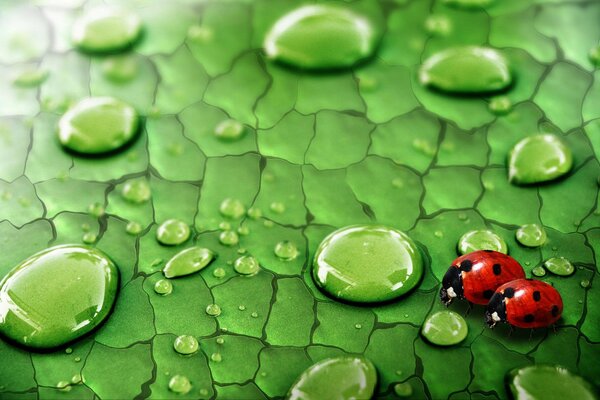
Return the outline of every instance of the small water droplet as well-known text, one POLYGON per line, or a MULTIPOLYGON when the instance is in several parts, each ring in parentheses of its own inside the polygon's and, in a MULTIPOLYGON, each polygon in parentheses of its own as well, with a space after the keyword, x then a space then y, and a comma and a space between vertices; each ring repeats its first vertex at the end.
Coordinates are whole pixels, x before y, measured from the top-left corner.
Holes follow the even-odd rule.
POLYGON ((71 378, 71 383, 74 384, 78 384, 83 382, 83 379, 81 374, 79 373, 75 373, 71 378))
POLYGON ((95 233, 91 232, 86 232, 82 237, 82 241, 87 244, 91 244, 95 243, 97 239, 97 235, 95 233))
POLYGON ((224 344, 225 341, 223 337, 219 337, 217 338, 216 339, 216 343, 219 344, 224 344))
POLYGON ((391 183, 392 183, 392 186, 396 187, 394 188, 399 188, 399 189, 404 187, 404 181, 400 178, 394 178, 391 183))
POLYGON ((592 63, 596 66, 600 66, 600 45, 598 45, 589 50, 589 58, 592 63))
POLYGON ((299 253, 297 246, 293 242, 285 240, 287 241, 282 241, 277 243, 274 249, 274 252, 277 257, 283 260, 290 261, 296 259, 299 253))
POLYGON ((490 100, 488 107, 490 111, 494 114, 499 115, 504 115, 511 111, 512 107, 512 103, 510 99, 506 96, 496 96, 490 100))
POLYGON ((133 179, 126 182, 123 187, 121 193, 124 199, 132 203, 139 204, 143 203, 147 201, 151 198, 151 191, 150 186, 148 182, 145 178, 139 178, 137 179, 133 179))
POLYGON ((226 272, 224 268, 218 267, 213 272, 213 276, 220 279, 226 276, 226 272))
POLYGON ((68 392, 72 390, 72 387, 70 386, 70 382, 66 381, 59 381, 56 386, 56 388, 63 392, 68 392))
POLYGON ((76 362, 80 362, 81 361, 81 357, 75 357, 74 360, 76 362))
POLYGON ((19 72, 14 78, 12 82, 15 86, 25 88, 32 88, 36 87, 40 85, 47 79, 49 75, 49 71, 43 68, 28 68, 19 72))
POLYGON ((256 220, 262 217, 262 211, 258 208, 254 207, 250 207, 247 212, 248 217, 249 217, 252 219, 256 220))
POLYGON ((256 318, 258 317, 258 313, 256 312, 252 312, 251 315, 252 318, 256 318))
POLYGON ((91 230, 91 226, 87 223, 83 223, 81 226, 82 231, 87 232, 91 230))
POLYGON ((437 230, 434 232, 434 236, 438 238, 443 238, 444 236, 443 232, 441 230, 437 230))
POLYGON ((172 278, 190 275, 203 269, 211 263, 215 258, 215 253, 206 248, 195 246, 183 250, 176 254, 168 261, 163 269, 164 276, 168 278, 172 278))
POLYGON ((217 317, 218 316, 221 314, 221 307, 216 304, 209 304, 206 308, 206 314, 217 317))
POLYGON ((222 230, 230 230, 231 228, 231 224, 228 222, 224 221, 219 224, 219 229, 222 230))
POLYGON ((172 293, 173 287, 172 283, 167 279, 160 279, 155 283, 154 287, 154 291, 158 294, 164 296, 168 295, 172 293))
POLYGON ((357 323, 354 325, 355 329, 362 329, 362 325, 359 323, 357 323))
POLYGON ((280 214, 284 213, 286 208, 284 204, 281 202, 272 202, 270 205, 270 210, 275 213, 280 214))
POLYGON ((126 232, 131 235, 137 235, 141 233, 143 229, 142 225, 140 223, 133 221, 129 221, 126 227, 126 232))
POLYGON ((220 353, 216 352, 211 354, 211 360, 218 363, 222 361, 222 357, 220 353))
POLYGON ((432 35, 437 36, 445 36, 449 34, 452 29, 452 25, 450 19, 444 15, 440 15, 432 14, 427 17, 425 21, 425 27, 426 31, 432 35))
POLYGON ((546 232, 542 226, 538 224, 527 224, 521 226, 516 232, 516 240, 524 246, 529 247, 538 247, 544 244, 547 238, 546 232))
POLYGON ((159 243, 170 246, 174 245, 178 245, 186 241, 190 236, 190 229, 188 225, 182 221, 175 219, 170 219, 163 222, 158 228, 156 232, 156 237, 159 243))
POLYGON ((460 221, 466 221, 468 218, 467 214, 463 212, 459 212, 457 216, 460 221))
POLYGON ((191 383, 187 377, 182 375, 174 375, 169 381, 168 386, 171 391, 178 394, 185 394, 190 391, 192 387, 191 383))
POLYGON ((65 349, 65 353, 67 354, 71 354, 73 351, 74 350, 70 347, 68 347, 65 349))
POLYGON ((209 42, 213 39, 214 33, 210 28, 197 25, 193 25, 188 28, 187 34, 187 38, 191 41, 195 43, 205 43, 209 42))
POLYGON ((254 275, 259 271, 260 267, 258 260, 254 257, 250 255, 244 255, 236 259, 234 263, 234 267, 235 271, 241 274, 246 275, 254 275))
POLYGON ((233 246, 238 244, 239 242, 239 238, 238 234, 234 231, 228 230, 221 232, 219 236, 219 241, 222 245, 229 246, 233 246))
POLYGON ((174 342, 174 350, 180 354, 187 355, 195 353, 199 349, 199 344, 197 340, 194 336, 186 335, 181 335, 176 338, 174 342))
POLYGON ((215 128, 214 133, 216 137, 222 140, 228 141, 232 141, 239 140, 243 136, 245 132, 245 128, 243 124, 236 120, 231 119, 227 119, 219 123, 215 128))
POLYGON ((573 264, 569 260, 564 257, 552 257, 544 262, 544 267, 550 272, 556 275, 563 276, 567 276, 572 275, 575 271, 573 264))
POLYGON ((104 206, 100 203, 96 202, 89 205, 87 209, 88 213, 93 216, 97 218, 101 217, 105 214, 105 210, 104 206))
POLYGON ((227 198, 221 202, 219 209, 220 213, 225 217, 235 219, 239 219, 244 215, 246 211, 245 207, 241 201, 237 199, 227 198))
POLYGON ((139 68, 139 63, 137 57, 128 54, 126 55, 120 55, 108 57, 102 62, 101 68, 104 76, 111 81, 118 83, 124 83, 132 80, 137 75, 139 68))
POLYGON ((247 308, 243 305, 239 305, 238 308, 240 311, 245 311, 246 309, 247 308))
POLYGON ((583 279, 585 280, 581 280, 580 285, 581 287, 585 289, 590 287, 590 281, 587 279, 583 279))
POLYGON ((409 383, 405 382, 407 383, 398 383, 394 385, 394 393, 399 397, 408 397, 412 396, 413 392, 412 386, 409 383))
POLYGON ((243 224, 244 225, 240 225, 237 230, 238 234, 245 236, 249 234, 250 232, 250 230, 247 225, 243 224))

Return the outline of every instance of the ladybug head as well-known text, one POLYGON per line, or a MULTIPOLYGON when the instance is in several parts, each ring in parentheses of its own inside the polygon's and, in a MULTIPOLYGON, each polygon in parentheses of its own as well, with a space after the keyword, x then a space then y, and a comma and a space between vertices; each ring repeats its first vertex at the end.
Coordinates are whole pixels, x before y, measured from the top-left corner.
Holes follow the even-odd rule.
POLYGON ((455 298, 463 298, 463 290, 462 275, 460 269, 455 267, 456 266, 451 266, 446 273, 443 278, 442 283, 442 287, 440 291, 440 299, 446 306, 450 305, 455 298))
POLYGON ((491 329, 499 322, 506 322, 506 306, 504 300, 505 297, 503 293, 497 291, 491 298, 487 306, 485 313, 485 318, 486 322, 491 329))

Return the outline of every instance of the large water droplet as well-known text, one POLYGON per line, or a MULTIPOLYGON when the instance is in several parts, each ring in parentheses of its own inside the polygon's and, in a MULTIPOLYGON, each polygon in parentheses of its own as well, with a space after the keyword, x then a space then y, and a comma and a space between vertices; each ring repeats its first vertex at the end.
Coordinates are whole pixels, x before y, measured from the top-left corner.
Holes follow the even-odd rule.
POLYGON ((504 254, 508 254, 508 250, 506 242, 498 235, 494 232, 489 230, 473 230, 466 233, 459 239, 458 248, 459 253, 464 255, 479 250, 493 250, 504 254))
POLYGON ((593 386, 585 380, 560 366, 537 364, 515 369, 508 372, 505 380, 513 398, 517 400, 532 399, 567 399, 590 400, 596 399, 595 390, 593 386))
POLYGON ((452 93, 486 93, 498 91, 507 88, 513 82, 507 61, 497 50, 490 48, 470 46, 447 49, 434 54, 425 61, 420 70, 419 77, 421 83, 439 90, 452 93))
POLYGON ((289 261, 293 260, 298 256, 299 252, 297 247, 294 242, 286 241, 282 241, 277 243, 274 249, 274 252, 277 257, 283 260, 289 261))
POLYGON ((215 253, 206 248, 198 247, 193 247, 181 251, 172 257, 166 264, 163 270, 163 274, 168 278, 173 278, 191 274, 201 270, 207 266, 215 257, 215 253))
POLYGON ((41 68, 30 68, 22 71, 14 77, 13 82, 15 86, 26 88, 31 88, 36 87, 40 85, 46 80, 49 75, 48 70, 41 68))
POLYGON ((342 228, 332 233, 322 241, 316 252, 313 265, 313 277, 319 287, 330 295, 344 300, 356 302, 374 302, 390 300, 408 292, 418 284, 423 274, 423 264, 420 252, 412 240, 403 232, 389 227, 373 225, 358 225, 342 228))
POLYGON ((186 376, 178 375, 174 375, 170 380, 168 386, 171 391, 178 394, 186 394, 191 390, 192 386, 190 380, 186 376))
POLYGON ((564 257, 552 257, 544 262, 544 267, 550 272, 556 275, 563 276, 567 276, 572 275, 575 271, 573 264, 569 260, 564 257))
POLYGON ((259 271, 260 267, 258 260, 254 257, 250 255, 244 255, 236 259, 234 263, 234 267, 235 271, 241 274, 246 275, 254 275, 259 271))
POLYGON ((305 370, 290 389, 287 398, 291 400, 341 399, 370 399, 373 395, 377 381, 377 373, 373 364, 365 358, 356 356, 344 356, 322 360, 305 370))
POLYGON ((545 230, 541 225, 537 224, 525 224, 519 228, 516 232, 516 240, 524 246, 531 247, 538 247, 544 244, 546 240, 547 236, 545 230))
POLYGON ((186 335, 181 335, 176 338, 174 342, 174 350, 179 353, 185 355, 193 354, 198 350, 199 346, 198 340, 194 336, 186 335))
POLYGON ((112 52, 126 49, 134 43, 140 35, 142 23, 138 16, 120 8, 112 7, 98 7, 89 10, 75 21, 72 32, 72 38, 73 44, 82 50, 90 52, 112 52))
POLYGON ((271 58, 291 65, 298 68, 309 69, 324 69, 349 67, 371 56, 379 40, 379 34, 367 18, 350 10, 337 6, 319 4, 302 6, 281 17, 275 24, 266 36, 264 46, 267 56, 271 58))
POLYGON ((509 163, 508 167, 509 181, 518 184, 532 184, 545 182, 553 180, 562 176, 569 172, 573 165, 573 160, 571 151, 567 146, 562 139, 555 135, 549 134, 542 134, 524 138, 513 147, 509 155, 509 163))
POLYGON ((468 333, 468 327, 466 322, 462 316, 450 310, 442 310, 429 315, 422 326, 421 333, 430 343, 441 346, 450 346, 455 345, 463 341, 466 337, 468 333))
POLYGON ((119 100, 109 97, 95 97, 81 100, 63 115, 59 123, 58 135, 60 143, 69 150, 83 154, 99 154, 116 151, 131 141, 136 135, 138 131, 139 121, 138 115, 134 108, 119 100))
POLYGON ((39 252, 18 265, 6 275, 0 284, 0 332, 9 338, 28 347, 35 348, 51 348, 65 344, 83 335, 98 326, 108 315, 116 296, 118 285, 118 269, 106 255, 97 249, 75 245, 64 245, 55 247, 39 252))
POLYGON ((177 245, 182 243, 186 241, 190 236, 190 229, 188 225, 182 221, 175 219, 169 219, 162 223, 158 228, 156 232, 156 237, 159 242, 164 245, 177 245))
POLYGON ((121 193, 124 199, 130 202, 139 204, 145 202, 149 200, 151 196, 151 191, 150 186, 148 182, 145 178, 137 178, 139 179, 128 180, 124 185, 121 193))
POLYGON ((105 77, 114 82, 121 83, 127 82, 133 79, 137 75, 139 68, 139 63, 136 57, 129 55, 119 55, 106 58, 102 63, 102 71, 105 77))

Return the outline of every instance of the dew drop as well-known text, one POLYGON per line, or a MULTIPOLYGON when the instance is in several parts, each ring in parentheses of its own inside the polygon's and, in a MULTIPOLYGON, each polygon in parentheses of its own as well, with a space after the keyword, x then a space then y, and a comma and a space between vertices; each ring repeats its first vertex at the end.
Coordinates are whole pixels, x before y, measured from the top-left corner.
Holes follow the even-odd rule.
POLYGON ((252 318, 258 318, 258 313, 256 312, 252 312, 251 315, 252 318))
POLYGON ((220 353, 216 352, 211 354, 211 360, 218 363, 222 361, 222 355, 220 353))
POLYGON ((126 232, 131 235, 137 235, 141 233, 143 228, 141 224, 137 222, 133 221, 129 221, 127 225, 126 226, 126 232))
POLYGON ((169 280, 165 279, 160 279, 155 283, 154 287, 154 291, 158 294, 164 296, 171 294, 173 289, 173 285, 172 284, 169 280))
POLYGON ((224 221, 219 224, 219 229, 224 230, 230 230, 231 228, 231 224, 228 222, 224 221))
POLYGON ((137 75, 139 68, 139 63, 136 57, 129 55, 119 55, 117 56, 113 56, 106 58, 102 63, 101 68, 104 76, 111 81, 118 83, 124 83, 132 80, 137 75))
POLYGON ((516 232, 516 240, 522 245, 528 247, 538 247, 544 244, 546 240, 547 236, 545 230, 541 225, 537 224, 527 224, 520 227, 516 232))
POLYGON ((230 230, 226 230, 226 231, 221 232, 219 236, 219 241, 222 245, 227 246, 233 246, 238 244, 239 242, 239 238, 238 234, 234 231, 230 230))
POLYGON ((510 371, 506 374, 505 380, 508 391, 511 398, 528 399, 548 399, 552 398, 561 399, 596 399, 596 390, 591 384, 582 378, 572 373, 563 367, 552 365, 537 364, 514 369, 510 371))
POLYGON ((241 201, 237 199, 227 198, 220 203, 219 212, 225 217, 233 219, 239 219, 244 215, 246 211, 245 207, 241 201))
POLYGON ((250 232, 250 230, 247 225, 243 224, 238 227, 237 231, 239 235, 247 236, 250 232))
POLYGON ((70 387, 70 382, 66 381, 60 381, 56 384, 56 388, 60 390, 62 392, 70 392, 72 389, 71 385, 70 387))
POLYGON ((354 325, 355 329, 362 329, 362 325, 358 323, 357 323, 354 325))
POLYGON ((93 216, 97 218, 101 217, 105 214, 105 210, 104 206, 100 203, 96 202, 89 205, 87 209, 88 213, 93 216))
POLYGON ((455 345, 463 341, 466 337, 468 333, 468 327, 466 322, 462 316, 450 310, 442 310, 429 315, 422 326, 421 333, 426 340, 435 345, 442 346, 450 346, 455 345))
POLYGON ((256 220, 262 217, 262 211, 258 208, 254 207, 250 207, 248 210, 247 215, 252 219, 256 220))
POLYGON ((174 375, 169 381, 168 386, 171 391, 178 394, 185 394, 190 391, 192 387, 191 383, 187 377, 182 375, 174 375))
POLYGON ((87 232, 82 236, 82 240, 84 242, 82 243, 91 244, 95 243, 97 239, 97 235, 95 233, 91 232, 87 232))
POLYGON ((177 353, 185 355, 193 354, 193 353, 197 352, 198 348, 199 348, 199 344, 197 340, 194 336, 186 335, 181 335, 176 338, 174 342, 174 349, 177 353))
POLYGON ((286 261, 290 261, 296 259, 299 253, 297 246, 293 242, 289 241, 282 241, 277 243, 274 249, 275 255, 279 258, 286 261))
POLYGON ((111 52, 123 50, 129 47, 137 40, 140 35, 142 26, 140 18, 124 9, 113 7, 96 7, 89 10, 75 21, 72 32, 72 40, 75 45, 82 50, 89 52, 100 53, 111 52))
POLYGON ((394 385, 394 393, 399 397, 408 397, 412 396, 413 392, 412 386, 408 383, 398 383, 394 385))
POLYGON ((260 267, 258 260, 254 257, 250 255, 244 255, 237 258, 234 263, 234 270, 239 273, 243 275, 254 275, 259 271, 260 267))
POLYGON ((220 315, 221 313, 221 307, 216 304, 209 304, 206 308, 206 314, 216 317, 220 315))
POLYGON ((187 34, 187 38, 191 41, 195 43, 205 43, 209 42, 213 39, 214 33, 210 28, 205 27, 198 25, 193 25, 188 28, 187 34))
POLYGON ((510 182, 521 185, 534 184, 551 181, 556 179, 568 173, 571 169, 573 165, 573 160, 572 153, 563 140, 556 135, 548 134, 541 134, 527 137, 518 142, 512 149, 509 154, 508 167, 508 178, 510 182))
POLYGON ((427 17, 425 21, 425 27, 426 31, 432 35, 437 36, 445 36, 449 34, 452 30, 452 26, 451 22, 447 16, 443 15, 435 15, 435 14, 427 17))
POLYGON ((580 285, 582 288, 586 289, 590 287, 590 281, 587 279, 583 279, 585 280, 581 280, 580 285))
POLYGON ((223 337, 219 337, 216 339, 216 343, 219 344, 224 344, 225 341, 223 337))
POLYGON ((592 63, 596 66, 600 66, 600 45, 598 45, 589 50, 589 58, 592 63))
POLYGON ((150 186, 148 182, 145 178, 137 178, 139 179, 128 180, 124 185, 121 192, 122 197, 126 200, 132 203, 139 204, 143 203, 147 201, 151 198, 151 191, 150 186))
POLYGON ((556 275, 563 276, 567 276, 572 275, 575 271, 573 264, 569 260, 564 257, 552 257, 544 262, 544 267, 550 272, 556 275))
POLYGON ((158 228, 156 232, 156 237, 159 243, 171 246, 180 244, 186 241, 190 236, 190 229, 188 225, 182 221, 175 219, 170 219, 163 222, 158 228))
POLYGON ((226 276, 226 272, 224 268, 218 267, 213 272, 213 276, 220 279, 226 276))
POLYGON ((15 86, 25 88, 32 88, 36 87, 40 85, 47 79, 49 75, 49 71, 45 69, 41 68, 30 68, 22 71, 16 76, 14 78, 12 82, 15 86))
POLYGON ((285 205, 283 203, 279 202, 272 202, 270 205, 270 210, 275 213, 280 214, 284 213, 286 209, 285 205))
POLYGON ((215 253, 206 248, 196 246, 182 250, 173 256, 165 265, 163 269, 163 273, 166 278, 174 278, 189 275, 199 271, 203 269, 211 263, 215 258, 215 253))
POLYGON ((239 305, 238 308, 240 311, 245 311, 246 309, 247 308, 243 305, 239 305))
POLYGON ((491 112, 496 115, 503 115, 507 114, 511 111, 512 107, 512 103, 510 99, 506 96, 496 96, 491 99, 489 103, 488 107, 491 112))
POLYGON ((508 250, 506 242, 498 235, 494 232, 489 230, 473 230, 466 233, 459 239, 458 248, 459 253, 464 255, 479 250, 491 250, 506 254, 508 254, 508 250))
POLYGON ((240 139, 244 136, 245 130, 244 125, 239 122, 238 120, 228 119, 221 122, 216 126, 214 131, 214 135, 218 138, 225 141, 235 141, 240 139))

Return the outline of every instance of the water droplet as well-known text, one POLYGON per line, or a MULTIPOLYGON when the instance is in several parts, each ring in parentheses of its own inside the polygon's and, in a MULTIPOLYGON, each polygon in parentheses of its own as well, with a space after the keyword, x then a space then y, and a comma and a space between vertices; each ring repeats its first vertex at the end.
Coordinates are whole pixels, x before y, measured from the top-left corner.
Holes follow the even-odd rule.
POLYGON ((87 244, 91 244, 95 243, 97 239, 97 235, 95 233, 91 232, 86 232, 82 237, 82 241, 87 244))
POLYGON ((129 221, 126 227, 126 232, 131 235, 137 235, 142 232, 143 228, 141 224, 137 222, 133 221, 129 221))
POLYGON ((216 339, 216 343, 219 344, 224 344, 225 341, 223 337, 219 337, 217 338, 216 339))
POLYGON ((254 257, 250 255, 246 255, 239 257, 235 260, 234 265, 234 270, 240 274, 247 275, 254 275, 259 271, 260 267, 258 260, 254 257))
POLYGON ((159 243, 166 245, 178 245, 186 241, 190 236, 190 229, 188 225, 182 221, 175 219, 169 219, 162 223, 158 228, 156 232, 156 237, 159 243))
POLYGON ((268 228, 272 228, 274 226, 274 222, 270 220, 264 220, 263 225, 268 228))
POLYGON ((252 318, 258 318, 258 313, 256 312, 252 312, 251 315, 252 318))
POLYGON ((163 270, 163 273, 167 279, 189 275, 201 270, 211 263, 215 257, 215 253, 208 249, 196 246, 189 248, 181 251, 172 257, 166 264, 163 270))
POLYGON ((573 160, 571 151, 562 139, 555 135, 549 134, 542 134, 527 137, 518 142, 512 149, 509 154, 508 167, 508 178, 510 182, 517 184, 535 184, 550 181, 558 178, 564 175, 570 171, 573 165, 573 160))
POLYGON ((437 230, 434 232, 434 236, 438 238, 443 238, 444 236, 443 232, 441 230, 437 230))
POLYGON ((581 287, 585 289, 590 287, 590 281, 587 279, 583 279, 585 280, 581 280, 580 285, 581 287))
POLYGON ((596 399, 595 389, 592 385, 582 378, 572 373, 562 366, 537 364, 515 369, 508 372, 505 378, 507 388, 510 392, 510 397, 518 399, 596 399))
POLYGON ((545 230, 541 225, 537 224, 527 224, 520 227, 516 232, 516 240, 524 246, 529 247, 538 247, 544 244, 546 240, 547 236, 545 230))
POLYGON ((371 92, 375 90, 379 85, 379 84, 378 80, 374 77, 365 74, 361 74, 358 78, 359 88, 361 92, 371 92))
POLYGON ((67 111, 61 118, 59 123, 58 136, 60 143, 66 148, 74 152, 84 154, 99 154, 112 152, 121 148, 133 140, 139 131, 139 116, 133 107, 117 99, 109 97, 93 97, 81 100, 67 111))
POLYGON ((81 357, 75 357, 74 360, 76 362, 80 362, 81 361, 81 357))
POLYGON ((103 74, 106 78, 114 82, 121 83, 127 82, 133 79, 137 75, 139 68, 139 63, 137 57, 130 55, 120 55, 108 57, 103 61, 101 66, 103 74))
POLYGON ((411 385, 409 384, 411 383, 398 383, 394 385, 394 391, 397 396, 402 397, 409 397, 413 394, 413 390, 411 385))
POLYGON ((423 265, 421 253, 412 240, 403 232, 389 227, 373 225, 356 225, 337 230, 323 240, 316 251, 313 267, 313 277, 318 287, 333 296, 347 301, 358 302, 374 302, 390 300, 407 293, 419 283, 423 273, 423 265))
POLYGON ((556 275, 563 276, 567 276, 572 275, 575 271, 573 264, 569 260, 564 257, 552 257, 544 262, 544 267, 550 272, 556 275))
POLYGON ((68 347, 65 349, 65 353, 67 354, 71 354, 73 351, 74 350, 70 347, 68 347))
POLYGON ((238 234, 245 236, 249 234, 250 232, 250 230, 247 225, 243 224, 245 225, 240 225, 237 230, 238 234))
POLYGON ((291 387, 287 398, 291 400, 330 399, 369 399, 373 396, 377 382, 377 373, 373 364, 365 358, 357 356, 342 356, 322 360, 305 370, 291 387))
POLYGON ((349 67, 371 56, 379 40, 379 33, 367 18, 350 10, 337 6, 320 4, 302 6, 281 17, 274 25, 265 37, 264 47, 266 53, 269 58, 303 69, 325 69, 349 67))
POLYGON ((26 88, 32 88, 36 87, 40 85, 48 78, 49 74, 48 70, 41 68, 27 68, 29 69, 22 70, 12 81, 14 85, 19 87, 26 88))
POLYGON ((188 378, 184 376, 180 375, 174 375, 169 381, 168 388, 173 392, 179 394, 186 394, 191 390, 192 386, 188 378))
POLYGON ((104 206, 100 203, 96 202, 89 205, 87 209, 88 213, 93 216, 97 218, 101 217, 105 214, 105 210, 104 206))
POLYGON ((219 229, 224 230, 230 230, 231 228, 231 224, 228 222, 224 221, 219 224, 219 229))
POLYGON ((56 386, 56 388, 63 392, 68 392, 72 390, 71 385, 70 387, 70 382, 66 381, 59 381, 56 386))
POLYGON ((221 314, 221 307, 216 304, 209 304, 206 308, 206 314, 217 317, 218 316, 221 314))
POLYGON ((82 231, 87 232, 91 230, 91 226, 87 223, 83 223, 81 226, 82 231))
POLYGON ((457 216, 460 221, 464 221, 468 220, 468 217, 466 213, 462 212, 458 213, 458 216, 457 216))
POLYGON ((450 346, 455 345, 463 341, 466 337, 468 333, 468 327, 466 322, 462 316, 450 310, 442 310, 429 315, 422 326, 421 333, 425 339, 431 343, 440 346, 450 346))
POLYGON ((523 263, 527 266, 530 266, 531 262, 529 261, 525 261, 525 263, 523 263))
POLYGON ((510 99, 506 96, 496 96, 490 100, 488 107, 490 111, 494 114, 499 115, 504 115, 510 112, 512 108, 512 103, 510 99))
POLYGON ((207 396, 209 392, 208 391, 207 389, 200 389, 199 392, 201 396, 207 396))
POLYGON ((239 200, 230 198, 226 198, 221 202, 219 210, 221 214, 225 217, 235 219, 239 219, 245 214, 246 210, 244 204, 239 200))
POLYGON ((225 141, 233 141, 241 139, 246 131, 243 124, 236 120, 228 119, 221 122, 216 126, 214 131, 214 135, 218 138, 225 141))
POLYGON ((194 336, 186 335, 181 335, 176 338, 174 342, 174 350, 178 353, 185 355, 193 354, 193 353, 197 352, 198 348, 199 348, 199 344, 197 340, 194 336))
POLYGON ((287 241, 282 241, 277 243, 274 249, 274 252, 277 257, 283 260, 290 261, 296 259, 299 253, 297 246, 293 242, 287 241))
POLYGON ((460 254, 467 254, 479 250, 491 250, 506 254, 508 254, 508 250, 506 242, 498 235, 494 232, 489 230, 473 230, 466 233, 459 239, 458 248, 460 254))
POLYGON ((228 230, 220 233, 219 237, 219 241, 222 245, 229 246, 233 246, 238 244, 239 242, 239 237, 237 233, 234 231, 228 230))
POLYGON ((425 28, 428 33, 435 36, 445 36, 449 34, 452 29, 452 25, 450 20, 447 16, 443 15, 429 15, 425 21, 425 28))
POLYGON ((559 249, 558 248, 557 246, 553 246, 551 247, 552 251, 556 251, 555 252, 559 249))
POLYGON ((286 208, 284 204, 280 202, 274 202, 270 204, 270 210, 275 213, 280 214, 284 213, 286 208))
POLYGON ((128 201, 133 203, 140 204, 145 202, 149 200, 151 196, 151 191, 150 186, 148 182, 145 178, 140 178, 127 181, 124 185, 122 189, 121 193, 124 199, 128 201))
POLYGON ((160 279, 155 283, 154 287, 154 291, 158 294, 164 296, 171 294, 173 289, 173 285, 172 284, 169 280, 165 279, 160 279))
POLYGON ((150 267, 154 267, 158 266, 163 263, 163 260, 159 258, 157 258, 153 260, 150 265, 152 266, 150 267))
POLYGON ((362 325, 359 323, 357 323, 354 325, 355 329, 362 329, 362 325))
POLYGON ((415 150, 417 150, 423 154, 428 156, 432 156, 435 155, 436 151, 436 147, 433 145, 428 141, 420 138, 417 138, 412 141, 412 145, 415 150))
POLYGON ((0 309, 4 315, 0 319, 0 331, 7 337, 29 348, 45 349, 59 346, 68 343, 94 329, 109 315, 118 287, 118 269, 106 255, 97 249, 75 245, 64 245, 50 248, 33 255, 18 265, 5 276, 0 286, 0 309))
POLYGON ((394 178, 392 181, 392 186, 393 186, 400 189, 404 187, 404 181, 400 178, 394 178))
POLYGON ((448 93, 486 93, 499 91, 509 86, 512 80, 508 64, 503 55, 493 48, 470 46, 445 49, 429 57, 423 64, 419 72, 419 79, 422 84, 448 93))
POLYGON ((255 207, 252 207, 248 209, 247 215, 252 219, 256 220, 262 217, 262 211, 259 209, 255 207))
POLYGON ((72 384, 77 384, 82 383, 83 379, 81 374, 79 373, 77 373, 72 376, 71 381, 72 384))
POLYGON ((96 7, 89 10, 75 21, 72 32, 72 41, 75 46, 85 51, 97 53, 111 52, 124 50, 131 46, 140 36, 141 28, 141 21, 139 17, 123 9, 114 7, 96 7))
POLYGON ((213 271, 213 276, 220 279, 226 276, 226 272, 223 268, 219 267, 213 271))
POLYGON ((246 309, 247 308, 243 305, 239 305, 238 308, 240 311, 245 311, 246 309))
POLYGON ((197 43, 205 43, 209 42, 213 39, 214 33, 210 28, 205 27, 198 25, 193 25, 189 27, 187 32, 187 36, 190 41, 197 43))
POLYGON ((222 361, 222 357, 220 353, 216 352, 211 354, 211 360, 218 363, 222 361))

